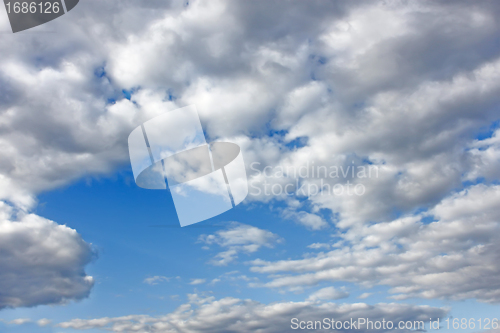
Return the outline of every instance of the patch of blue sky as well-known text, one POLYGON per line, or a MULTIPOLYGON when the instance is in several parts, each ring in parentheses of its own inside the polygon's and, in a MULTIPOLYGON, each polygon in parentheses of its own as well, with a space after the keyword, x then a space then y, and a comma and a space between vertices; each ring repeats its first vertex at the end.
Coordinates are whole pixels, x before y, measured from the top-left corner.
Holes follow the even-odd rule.
POLYGON ((174 309, 185 300, 186 294, 195 291, 213 291, 216 297, 234 296, 235 290, 239 290, 238 295, 264 302, 274 301, 278 291, 264 288, 246 288, 247 282, 237 283, 233 286, 226 284, 208 285, 211 281, 230 271, 239 271, 241 275, 266 280, 266 275, 250 272, 247 262, 256 258, 275 260, 291 258, 300 259, 307 246, 314 242, 327 241, 329 236, 322 231, 304 233, 304 227, 281 218, 278 209, 271 210, 266 204, 240 205, 233 209, 209 220, 183 228, 179 226, 174 206, 168 190, 145 190, 135 186, 131 171, 119 173, 113 177, 94 180, 90 183, 83 180, 68 187, 39 195, 40 204, 36 213, 77 230, 87 242, 94 244, 100 257, 86 269, 88 274, 94 276, 96 283, 89 299, 63 307, 58 307, 50 317, 61 320, 87 316, 95 318, 105 316, 118 316, 133 313, 148 313, 145 309, 154 309, 163 313, 174 309), (230 221, 235 221, 271 231, 285 240, 271 248, 263 247, 257 252, 252 254, 240 253, 235 261, 227 266, 214 266, 207 263, 218 253, 227 249, 214 244, 204 251, 197 239, 203 234, 212 234, 229 226, 230 221), (143 282, 145 278, 159 275, 169 277, 171 281, 152 286, 143 282), (207 283, 194 286, 189 284, 191 279, 204 278, 207 283), (170 300, 171 295, 179 295, 179 300, 170 300))
POLYGON ((301 136, 285 144, 285 146, 291 150, 296 150, 304 147, 307 146, 309 138, 306 136, 301 136))
POLYGON ((124 89, 122 89, 122 91, 123 97, 129 100, 131 100, 132 94, 138 90, 137 88, 132 88, 134 89, 128 89, 130 90, 124 89))
POLYGON ((102 78, 107 76, 107 74, 105 70, 105 66, 104 65, 99 67, 94 70, 94 75, 99 78, 102 78))
POLYGON ((500 119, 495 121, 494 121, 488 126, 482 127, 478 132, 475 137, 475 139, 480 140, 484 140, 492 137, 495 131, 499 128, 500 128, 500 119))
POLYGON ((174 90, 172 89, 167 89, 166 94, 164 101, 168 100, 169 101, 175 101, 177 98, 174 93, 174 90))

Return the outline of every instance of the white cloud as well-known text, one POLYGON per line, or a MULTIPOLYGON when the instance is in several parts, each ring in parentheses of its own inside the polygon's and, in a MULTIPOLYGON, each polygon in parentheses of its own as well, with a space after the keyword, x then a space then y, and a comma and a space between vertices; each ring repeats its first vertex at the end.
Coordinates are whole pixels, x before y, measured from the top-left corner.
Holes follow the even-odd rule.
POLYGON ((206 281, 206 279, 203 279, 199 278, 197 279, 192 279, 190 283, 188 284, 195 285, 204 284, 206 281))
POLYGON ((500 179, 500 130, 497 129, 490 138, 482 140, 477 140, 470 145, 469 156, 472 166, 463 179, 474 181, 479 178, 484 178, 490 181, 492 181, 500 179))
POLYGON ((28 323, 30 323, 32 320, 28 318, 17 318, 19 319, 15 319, 8 322, 8 324, 17 325, 22 325, 28 323))
POLYGON ((311 294, 311 295, 306 299, 310 301, 327 300, 336 300, 345 298, 349 297, 350 294, 346 291, 344 287, 337 289, 333 287, 325 287, 311 294))
POLYGON ((220 282, 229 283, 231 283, 237 285, 239 281, 240 282, 247 282, 245 283, 254 282, 258 282, 258 278, 256 277, 250 277, 246 275, 238 273, 240 272, 238 271, 230 271, 232 272, 227 272, 214 279, 213 278, 209 285, 213 285, 220 282))
MULTIPOLYGON (((113 105, 106 105, 102 95, 94 95, 92 84, 94 80, 88 72, 95 63, 87 63, 81 59, 63 60, 59 68, 48 67, 34 71, 31 64, 15 61, 1 61, 0 66, 0 80, 7 80, 17 99, 6 105, 0 121, 4 133, 0 136, 1 158, 0 170, 2 186, 1 199, 7 199, 24 208, 31 208, 34 203, 33 195, 45 190, 66 184, 86 174, 109 172, 119 163, 123 163, 126 152, 126 144, 120 139, 127 135, 132 126, 136 112, 133 104, 127 100, 122 100, 113 105)), ((104 91, 112 89, 108 83, 102 81, 104 91)))
POLYGON ((315 214, 309 213, 304 211, 296 212, 289 209, 284 212, 284 217, 294 219, 299 223, 312 230, 318 230, 326 228, 328 224, 323 218, 315 214))
MULTIPOLYGON (((180 331, 193 332, 252 332, 257 331, 265 333, 290 331, 292 317, 301 320, 323 320, 323 318, 334 318, 338 320, 349 320, 353 318, 369 318, 373 321, 385 319, 387 321, 391 320, 397 323, 401 321, 427 321, 431 318, 443 318, 448 310, 433 307, 398 304, 386 304, 368 305, 363 303, 345 304, 302 302, 279 302, 266 305, 252 300, 245 300, 229 297, 216 300, 214 297, 202 298, 197 295, 190 295, 190 303, 183 304, 173 312, 162 316, 154 317, 143 315, 133 315, 111 318, 87 319, 75 319, 58 324, 57 327, 83 330, 92 329, 104 329, 114 332, 176 332, 180 331)), ((361 333, 367 329, 359 329, 361 333)))
POLYGON ((357 299, 365 299, 371 296, 372 295, 374 294, 372 293, 365 292, 367 293, 363 293, 357 297, 359 298, 357 299))
POLYGON ((313 249, 328 249, 330 248, 330 244, 324 243, 314 243, 309 245, 306 247, 313 249))
POLYGON ((212 259, 211 263, 220 266, 224 266, 232 262, 237 259, 240 252, 245 253, 252 253, 258 251, 262 246, 272 248, 276 242, 281 242, 282 240, 276 235, 269 231, 237 222, 233 222, 224 230, 217 231, 215 234, 207 235, 202 235, 199 237, 199 241, 209 245, 217 244, 219 246, 228 249, 219 253, 212 259))
POLYGON ((162 282, 169 282, 170 278, 169 277, 161 276, 155 276, 151 277, 145 278, 143 282, 150 285, 156 285, 162 282))
POLYGON ((39 320, 38 319, 37 324, 38 326, 43 327, 50 325, 52 322, 52 321, 46 318, 43 318, 39 320))

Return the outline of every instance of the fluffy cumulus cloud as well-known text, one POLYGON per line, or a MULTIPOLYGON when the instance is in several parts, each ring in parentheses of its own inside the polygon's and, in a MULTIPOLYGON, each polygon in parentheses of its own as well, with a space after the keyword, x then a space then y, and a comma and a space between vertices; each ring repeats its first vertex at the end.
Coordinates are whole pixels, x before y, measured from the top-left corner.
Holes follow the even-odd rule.
POLYGON ((214 234, 200 236, 199 241, 209 246, 214 244, 226 249, 223 251, 218 253, 211 261, 212 264, 220 266, 224 266, 237 259, 239 253, 253 253, 257 251, 262 247, 272 248, 275 243, 283 241, 278 236, 269 231, 248 225, 236 222, 232 222, 226 229, 218 231, 214 234))
POLYGON ((87 297, 94 283, 93 278, 85 273, 84 266, 92 260, 93 252, 90 246, 82 240, 76 231, 67 227, 33 214, 29 214, 18 217, 17 221, 11 221, 12 209, 4 204, 0 204, 0 262, 0 308, 63 303, 73 299, 80 299, 87 297))
MULTIPOLYGON (((336 211, 345 223, 367 219, 382 219, 395 209, 410 210, 416 206, 434 203, 459 183, 461 174, 471 167, 460 148, 483 126, 494 120, 499 91, 495 15, 499 10, 495 4, 444 3, 404 4, 397 1, 378 3, 329 2, 276 7, 263 1, 254 2, 194 1, 188 4, 153 1, 146 6, 135 0, 118 7, 110 1, 89 2, 78 6, 79 14, 52 22, 52 29, 63 30, 56 41, 48 34, 4 36, 11 47, 1 50, 0 78, 2 82, 1 151, 2 197, 26 206, 33 204, 33 194, 88 174, 108 172, 127 161, 126 138, 130 130, 145 120, 163 112, 192 103, 197 105, 210 138, 232 137, 244 148, 246 160, 300 167, 306 161, 332 165, 371 163, 381 167, 380 177, 366 182, 366 194, 362 197, 311 198, 315 206, 336 211), (292 142, 303 142, 297 150, 286 145, 292 142), (280 133, 268 137, 269 131, 280 133)), ((290 215, 315 230, 327 226, 318 215, 290 215)))
MULTIPOLYGON (((474 178, 482 175, 472 172, 485 163, 491 165, 496 160, 492 150, 481 156, 464 147, 474 142, 474 136, 485 126, 498 119, 499 73, 498 50, 488 43, 497 36, 496 24, 490 12, 497 12, 498 8, 445 3, 402 5, 398 2, 385 2, 353 8, 344 16, 330 23, 314 43, 308 44, 309 60, 314 59, 317 66, 309 70, 316 80, 297 83, 280 102, 272 122, 275 128, 285 132, 283 143, 299 143, 299 148, 279 153, 269 150, 269 157, 261 153, 261 167, 280 165, 292 171, 305 167, 310 170, 302 181, 313 189, 308 192, 293 192, 308 198, 316 209, 327 208, 339 214, 338 226, 348 226, 369 220, 382 221, 391 218, 394 211, 410 212, 417 208, 434 204, 462 183, 464 173, 474 178), (312 162, 327 167, 352 167, 375 166, 378 172, 367 178, 353 177, 350 172, 329 175, 320 181, 313 173, 312 162), (362 195, 353 195, 345 191, 327 191, 337 184, 345 186, 347 182, 363 185, 362 195), (479 42, 479 54, 463 57, 479 42), (445 30, 441 12, 446 12, 447 21, 445 30), (433 43, 437 39, 445 42, 433 43)), ((293 178, 266 176, 253 172, 256 187, 266 182, 281 185, 294 184, 293 178)), ((270 186, 254 192, 260 199, 283 198, 270 186)), ((262 144, 251 143, 255 147, 262 148, 262 144)))
MULTIPOLYGON (((268 165, 281 164, 300 168, 308 160, 330 166, 370 163, 380 167, 380 177, 363 181, 367 193, 360 198, 346 195, 310 197, 312 204, 338 212, 342 223, 353 223, 369 219, 383 220, 396 209, 406 211, 436 202, 459 184, 464 171, 472 177, 483 159, 461 149, 479 129, 495 120, 499 94, 495 15, 499 10, 495 4, 472 5, 465 2, 404 4, 394 1, 381 3, 345 2, 302 4, 278 8, 263 1, 254 2, 194 1, 188 4, 152 1, 145 7, 136 0, 119 7, 108 1, 90 2, 78 5, 79 14, 52 22, 52 29, 64 28, 56 41, 48 34, 5 36, 11 46, 1 51, 0 77, 2 89, 1 181, 4 185, 0 196, 25 206, 33 205, 33 194, 89 174, 107 172, 127 162, 126 138, 131 129, 143 121, 163 112, 192 103, 197 105, 210 138, 231 137, 245 149, 245 159, 268 165), (287 144, 301 142, 296 150, 287 144), (268 137, 269 131, 280 134, 268 137)), ((284 215, 314 229, 325 228, 327 223, 304 206, 298 206, 299 213, 284 215)), ((281 199, 272 193, 268 198, 256 195, 259 200, 281 199)), ((348 180, 329 179, 331 185, 348 180)))
MULTIPOLYGON (((70 321, 57 324, 57 327, 83 330, 96 329, 104 329, 114 332, 146 332, 151 333, 158 332, 260 332, 265 333, 290 331, 292 326, 301 325, 305 328, 308 321, 319 321, 323 324, 324 317, 329 321, 332 317, 337 321, 356 321, 360 318, 368 318, 372 321, 392 321, 395 327, 401 323, 420 321, 426 322, 431 318, 435 319, 444 317, 448 313, 446 309, 422 306, 395 304, 388 304, 368 305, 363 303, 349 304, 322 303, 318 304, 309 301, 301 302, 282 302, 270 304, 265 304, 254 301, 229 297, 220 299, 191 294, 188 303, 181 305, 177 310, 164 316, 154 317, 146 315, 134 315, 111 318, 85 319, 74 319, 70 321)), ((300 331, 310 332, 314 331, 325 332, 330 330, 325 326, 321 328, 317 325, 316 329, 304 329, 300 331)), ((357 331, 362 332, 368 331, 365 326, 357 327, 357 331)), ((396 332, 406 332, 411 330, 401 329, 395 329, 396 332)), ((381 329, 381 332, 389 331, 381 329)))

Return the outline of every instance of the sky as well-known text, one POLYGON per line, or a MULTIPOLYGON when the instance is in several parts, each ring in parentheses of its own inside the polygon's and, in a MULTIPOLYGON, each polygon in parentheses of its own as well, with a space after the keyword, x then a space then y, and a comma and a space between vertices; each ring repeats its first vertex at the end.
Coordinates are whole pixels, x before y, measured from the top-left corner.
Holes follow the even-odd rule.
MULTIPOLYGON (((425 331, 437 330, 428 323, 438 323, 442 332, 498 332, 500 283, 500 3, 493 1, 237 1, 83 0, 70 12, 35 28, 12 34, 6 11, 0 10, 0 321, 0 331, 19 333, 128 332, 248 332, 333 331, 307 328, 308 321, 369 319, 397 323, 425 322, 425 331), (127 136, 149 119, 195 104, 207 142, 233 142, 241 148, 248 184, 247 199, 229 211, 204 221, 181 228, 171 190, 147 190, 136 185, 130 162, 127 136)), ((415 328, 374 329, 358 327, 338 331, 407 332, 415 328)))

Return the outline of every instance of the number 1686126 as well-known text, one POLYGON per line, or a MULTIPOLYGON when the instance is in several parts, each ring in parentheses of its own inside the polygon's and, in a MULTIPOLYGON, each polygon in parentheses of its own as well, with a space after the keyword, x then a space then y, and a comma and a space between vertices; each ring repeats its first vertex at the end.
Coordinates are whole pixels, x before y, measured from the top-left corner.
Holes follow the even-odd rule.
POLYGON ((8 14, 13 13, 17 13, 15 14, 22 13, 26 14, 28 13, 35 14, 33 13, 48 14, 53 14, 53 13, 57 14, 61 9, 58 1, 53 2, 48 2, 39 2, 41 3, 33 2, 9 2, 5 3, 8 14))

